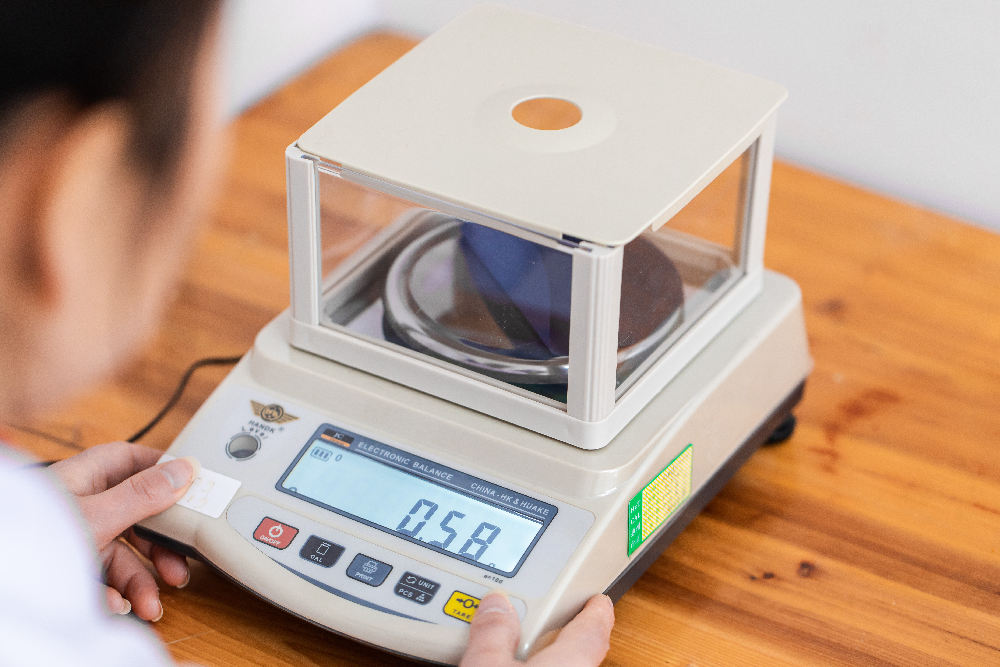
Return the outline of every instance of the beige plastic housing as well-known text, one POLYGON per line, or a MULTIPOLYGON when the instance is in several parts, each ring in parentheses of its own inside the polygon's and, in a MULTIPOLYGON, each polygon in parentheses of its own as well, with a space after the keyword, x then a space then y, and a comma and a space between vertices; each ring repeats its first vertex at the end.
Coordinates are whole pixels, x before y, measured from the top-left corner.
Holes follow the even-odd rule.
POLYGON ((488 4, 473 9, 418 45, 310 128, 286 152, 292 297, 290 340, 297 347, 585 449, 605 447, 760 291, 776 110, 786 96, 784 89, 767 81, 592 30, 488 4), (407 226, 420 215, 440 215, 489 228, 569 256, 571 280, 565 396, 552 397, 429 354, 418 353, 329 320, 324 304, 365 286, 360 278, 384 261, 385 249, 409 239, 407 226), (623 260, 629 243, 654 235, 670 246, 669 258, 707 276, 715 253, 727 256, 727 272, 669 336, 624 379, 619 359, 619 317, 623 307, 623 260), (333 271, 324 270, 323 191, 330 180, 411 204, 413 214, 388 225, 333 271), (740 168, 733 236, 721 247, 677 222, 736 164, 740 168), (544 96, 566 100, 580 108, 579 122, 561 130, 536 130, 520 124, 511 113, 520 102, 544 96))
MULTIPOLYGON (((692 493, 696 493, 721 471, 767 415, 801 384, 810 369, 799 288, 784 276, 765 271, 762 291, 737 317, 608 447, 594 453, 577 449, 441 399, 290 347, 286 338, 288 313, 283 313, 260 332, 252 350, 203 405, 167 451, 173 456, 196 456, 204 468, 241 482, 226 512, 217 519, 178 505, 141 523, 145 528, 192 549, 237 582, 273 604, 323 627, 388 650, 430 661, 458 664, 467 641, 468 627, 439 612, 453 587, 444 587, 431 605, 437 616, 433 623, 404 619, 328 593, 275 563, 280 553, 233 529, 233 508, 249 500, 266 501, 274 506, 274 517, 302 528, 311 521, 325 526, 317 534, 365 542, 364 554, 393 553, 384 559, 397 567, 384 587, 388 589, 405 568, 400 561, 419 561, 418 572, 443 583, 448 575, 466 580, 458 589, 478 596, 498 586, 525 607, 517 655, 524 659, 548 632, 563 627, 593 594, 606 590, 655 543, 656 532, 631 556, 626 550, 629 500, 684 448, 693 446, 692 493), (274 483, 312 433, 323 421, 338 425, 560 506, 556 519, 525 562, 532 565, 505 579, 277 491, 274 483), (296 419, 272 429, 253 458, 238 460, 226 454, 226 442, 252 419, 251 401, 279 404, 296 419), (574 507, 595 517, 585 532, 562 532, 560 524, 574 507), (552 546, 568 541, 575 545, 569 557, 552 546), (548 577, 532 577, 532 567, 555 569, 548 577)), ((307 530, 287 551, 302 571, 316 573, 296 555, 307 530)), ((658 529, 663 532, 680 516, 683 506, 658 529)))

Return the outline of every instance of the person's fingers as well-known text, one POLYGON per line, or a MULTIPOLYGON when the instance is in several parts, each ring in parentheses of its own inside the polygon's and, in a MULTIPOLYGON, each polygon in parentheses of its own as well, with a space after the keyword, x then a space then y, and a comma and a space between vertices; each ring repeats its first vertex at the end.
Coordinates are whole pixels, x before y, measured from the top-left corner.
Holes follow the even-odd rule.
POLYGON ((108 609, 114 614, 123 615, 127 615, 131 610, 131 604, 123 597, 119 591, 109 586, 105 586, 106 597, 108 609))
POLYGON ((107 585, 115 589, 130 602, 134 614, 145 620, 156 621, 162 616, 163 610, 159 598, 159 591, 152 573, 147 569, 138 556, 130 547, 120 540, 115 540, 102 551, 106 565, 105 577, 107 585))
POLYGON ((94 535, 99 549, 137 522, 163 511, 180 499, 196 475, 198 466, 194 459, 180 458, 147 469, 129 477, 114 487, 95 495, 85 496, 78 499, 81 510, 94 535))
POLYGON ((190 579, 190 571, 185 557, 160 545, 156 545, 138 536, 133 529, 126 532, 126 540, 145 557, 151 561, 162 580, 168 585, 181 588, 187 585, 190 579))
POLYGON ((461 667, 494 666, 515 664, 514 656, 520 633, 520 623, 517 613, 508 598, 503 593, 495 592, 487 595, 480 601, 479 606, 471 622, 468 646, 461 662, 461 667))
POLYGON ((103 491, 120 483, 132 475, 153 465, 162 456, 162 452, 144 446, 123 442, 114 442, 91 447, 75 455, 52 464, 48 469, 59 477, 61 484, 76 495, 92 495, 103 491))
POLYGON ((532 657, 529 663, 534 667, 563 667, 567 665, 599 665, 609 649, 610 633, 614 623, 613 602, 605 595, 596 595, 589 600, 581 612, 562 629, 553 643, 532 657))

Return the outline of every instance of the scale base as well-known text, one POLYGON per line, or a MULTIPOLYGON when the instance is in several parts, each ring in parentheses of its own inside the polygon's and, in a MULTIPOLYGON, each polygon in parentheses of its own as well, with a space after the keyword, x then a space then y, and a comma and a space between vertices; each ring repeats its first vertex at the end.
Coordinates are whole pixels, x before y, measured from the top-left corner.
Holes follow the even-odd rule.
MULTIPOLYGON (((786 398, 733 453, 727 461, 692 496, 683 509, 644 550, 643 554, 632 561, 628 567, 604 592, 616 603, 656 561, 674 540, 721 490, 735 474, 761 446, 779 444, 787 440, 791 435, 795 421, 793 410, 803 397, 805 384, 804 380, 786 398)), ((245 591, 270 604, 275 604, 214 565, 193 547, 142 526, 136 526, 134 530, 138 536, 185 556, 203 562, 221 576, 245 591)), ((280 609, 335 634, 342 634, 284 607, 280 609)), ((346 635, 341 635, 383 651, 387 648, 346 635)), ((415 657, 392 651, 397 655, 411 659, 415 657)))
POLYGON ((240 483, 216 516, 178 505, 142 523, 141 536, 212 565, 228 579, 275 606, 340 635, 397 654, 431 662, 458 663, 467 640, 467 625, 443 615, 451 590, 477 597, 501 586, 524 610, 518 656, 529 656, 540 637, 568 622, 594 592, 604 591, 617 601, 759 447, 782 428, 800 399, 810 367, 798 288, 787 278, 767 272, 762 292, 608 447, 589 452, 449 402, 298 350, 289 344, 287 313, 261 330, 253 349, 220 385, 170 447, 171 456, 197 456, 205 469, 240 483), (294 457, 322 423, 332 424, 560 507, 535 550, 516 575, 500 576, 448 558, 436 560, 430 551, 294 498, 274 486, 294 457), (284 552, 252 539, 258 514, 302 530, 301 542, 313 533, 395 566, 400 574, 410 570, 442 584, 441 597, 425 608, 403 600, 411 619, 375 608, 395 602, 391 580, 385 590, 372 588, 368 605, 326 591, 302 577, 302 571, 318 580, 329 574, 329 585, 357 597, 362 584, 349 578, 343 565, 327 570, 301 561, 298 542, 284 552), (685 450, 692 452, 689 493, 674 515, 664 517, 637 549, 632 550, 630 508, 632 500, 685 450), (227 443, 251 432, 261 439, 259 451, 245 459, 229 455, 227 443), (253 502, 263 508, 248 520, 240 519, 253 502), (419 609, 429 610, 430 623, 415 617, 419 609), (594 519, 574 524, 580 516, 594 519))

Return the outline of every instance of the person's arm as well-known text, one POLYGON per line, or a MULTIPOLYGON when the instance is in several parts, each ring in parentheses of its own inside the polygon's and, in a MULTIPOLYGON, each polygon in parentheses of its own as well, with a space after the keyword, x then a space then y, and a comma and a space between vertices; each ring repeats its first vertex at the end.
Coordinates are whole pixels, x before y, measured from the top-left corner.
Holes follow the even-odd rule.
POLYGON ((471 623, 469 643, 460 665, 464 667, 507 667, 525 663, 532 667, 583 667, 600 664, 608 650, 610 634, 614 621, 613 603, 606 595, 597 595, 590 599, 578 615, 560 631, 553 642, 533 655, 524 663, 514 659, 520 632, 520 623, 515 609, 502 593, 492 593, 484 597, 471 623))
POLYGON ((144 620, 157 621, 163 614, 155 579, 133 550, 119 538, 123 538, 151 562, 162 579, 167 585, 183 587, 191 576, 184 556, 139 538, 131 529, 134 524, 169 507, 182 497, 197 474, 197 463, 190 459, 177 459, 155 466, 162 452, 138 445, 119 442, 96 446, 51 465, 49 469, 74 496, 83 518, 95 541, 104 570, 109 609, 125 615, 131 611, 144 620))

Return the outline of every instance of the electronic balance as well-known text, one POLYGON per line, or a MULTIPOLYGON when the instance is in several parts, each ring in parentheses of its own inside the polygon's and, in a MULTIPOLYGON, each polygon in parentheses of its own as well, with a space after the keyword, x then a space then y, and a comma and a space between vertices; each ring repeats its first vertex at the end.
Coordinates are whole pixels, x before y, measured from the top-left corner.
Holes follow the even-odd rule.
POLYGON ((168 455, 198 457, 204 471, 179 505, 143 523, 144 534, 206 561, 269 602, 332 631, 405 655, 440 662, 458 662, 478 600, 494 587, 507 591, 522 620, 521 655, 529 653, 541 635, 566 623, 595 592, 620 597, 757 447, 790 416, 810 368, 798 287, 762 266, 776 111, 787 93, 776 84, 620 38, 500 7, 484 6, 465 14, 413 49, 308 130, 286 152, 292 307, 261 330, 252 348, 171 445, 168 455), (553 130, 520 113, 544 98, 567 113, 553 130))

